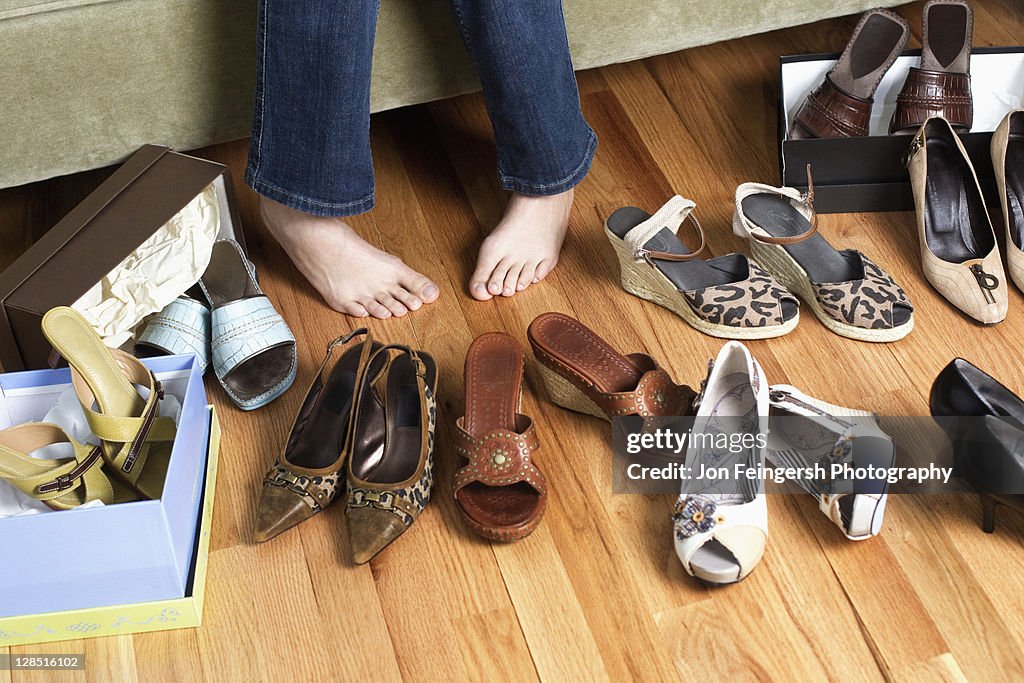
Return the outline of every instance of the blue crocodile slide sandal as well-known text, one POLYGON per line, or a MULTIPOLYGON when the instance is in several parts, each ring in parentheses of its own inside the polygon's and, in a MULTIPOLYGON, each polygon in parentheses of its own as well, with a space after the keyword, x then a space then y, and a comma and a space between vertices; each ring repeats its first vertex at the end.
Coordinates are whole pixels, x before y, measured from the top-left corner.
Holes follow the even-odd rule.
POLYGON ((211 305, 211 353, 214 370, 219 382, 237 406, 243 410, 252 410, 265 406, 283 394, 294 382, 297 368, 296 345, 292 332, 258 285, 254 269, 237 242, 229 239, 215 241, 210 263, 199 284, 211 305))
POLYGON ((150 318, 136 340, 134 355, 141 358, 155 356, 193 353, 196 358, 197 368, 204 373, 210 362, 211 314, 208 306, 184 294, 174 300, 161 311, 150 318))

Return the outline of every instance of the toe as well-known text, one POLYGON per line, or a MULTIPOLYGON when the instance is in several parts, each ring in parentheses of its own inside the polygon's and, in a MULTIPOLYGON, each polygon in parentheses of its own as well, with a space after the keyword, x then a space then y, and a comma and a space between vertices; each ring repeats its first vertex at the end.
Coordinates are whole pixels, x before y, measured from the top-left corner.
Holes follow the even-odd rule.
POLYGON ((391 312, 386 307, 376 300, 369 300, 361 302, 361 305, 368 311, 369 315, 379 319, 386 319, 392 316, 391 312))
POLYGON ((473 297, 478 300, 483 301, 489 300, 494 297, 488 292, 486 284, 483 282, 472 282, 470 285, 470 292, 473 297))
POLYGON ((515 263, 508 270, 504 279, 502 295, 508 297, 514 295, 517 291, 517 287, 520 275, 522 271, 524 264, 520 263, 515 263))
POLYGON ((481 249, 476 268, 469 281, 469 289, 472 296, 479 300, 488 300, 492 298, 492 295, 498 293, 489 291, 488 282, 498 264, 498 259, 494 257, 485 249, 481 249))
POLYGON ((416 295, 412 292, 401 287, 399 287, 392 290, 392 296, 400 302, 410 311, 415 311, 420 309, 424 302, 416 295))
POLYGON ((557 263, 557 259, 547 259, 539 263, 536 270, 534 281, 537 282, 544 280, 554 268, 557 263))
POLYGON ((366 308, 362 305, 358 303, 347 303, 340 308, 341 312, 354 317, 360 318, 367 317, 369 314, 366 308))
MULTIPOLYGON (((422 303, 433 303, 438 297, 440 292, 438 286, 428 278, 417 272, 409 269, 407 274, 399 279, 398 284, 405 290, 410 293, 422 303)), ((410 306, 412 311, 417 309, 410 306)))
POLYGON ((488 281, 487 289, 490 294, 496 296, 502 294, 505 277, 511 264, 503 261, 498 264, 490 274, 488 281))
POLYGON ((382 304, 393 316, 400 317, 405 315, 408 313, 408 309, 398 300, 389 294, 380 294, 377 298, 378 303, 382 304))
POLYGON ((524 266, 520 274, 516 287, 517 291, 524 291, 529 285, 533 283, 536 276, 536 272, 538 263, 530 262, 524 266))

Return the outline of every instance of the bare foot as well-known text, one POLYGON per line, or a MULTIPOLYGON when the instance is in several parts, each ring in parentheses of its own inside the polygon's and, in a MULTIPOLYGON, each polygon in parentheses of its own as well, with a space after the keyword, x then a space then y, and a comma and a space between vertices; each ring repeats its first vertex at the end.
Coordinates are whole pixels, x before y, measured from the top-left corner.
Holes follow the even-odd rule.
POLYGON ((481 301, 490 299, 498 295, 509 297, 544 279, 556 265, 567 228, 574 193, 572 189, 561 194, 550 196, 530 196, 514 193, 499 224, 482 244, 476 269, 470 280, 469 289, 472 296, 481 301))
POLYGON ((358 236, 352 228, 341 219, 318 217, 295 210, 267 198, 260 196, 260 212, 264 223, 300 271, 334 310, 356 317, 372 316, 381 319, 404 315, 436 300, 440 290, 430 279, 406 266, 401 260, 374 247, 358 236))

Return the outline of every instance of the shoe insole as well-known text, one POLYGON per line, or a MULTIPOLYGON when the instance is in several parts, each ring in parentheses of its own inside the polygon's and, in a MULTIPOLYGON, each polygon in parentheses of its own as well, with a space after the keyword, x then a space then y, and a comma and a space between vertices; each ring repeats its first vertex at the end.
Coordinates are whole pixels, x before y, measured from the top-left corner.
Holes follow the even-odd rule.
MULTIPOLYGON (((271 347, 235 366, 222 380, 242 403, 247 402, 270 391, 290 374, 295 361, 295 351, 293 343, 285 343, 271 347)), ((241 253, 231 241, 218 241, 214 244, 210 262, 202 278, 205 292, 214 310, 236 300, 263 296, 251 277, 241 253)))
POLYGON ((600 391, 606 393, 616 393, 634 390, 644 373, 628 358, 621 354, 579 321, 564 315, 551 313, 537 319, 530 325, 529 334, 537 346, 557 358, 568 360, 574 370, 600 391))
MULTIPOLYGON (((681 291, 688 291, 702 289, 710 286, 729 284, 744 276, 711 267, 698 257, 689 260, 677 262, 653 259, 657 268, 681 291)), ((607 220, 608 229, 621 239, 631 230, 641 223, 651 218, 650 214, 636 207, 624 207, 615 211, 607 220)), ((644 248, 655 251, 684 255, 692 253, 669 228, 663 228, 644 244, 644 248)))
MULTIPOLYGON (((478 438, 496 430, 520 433, 517 417, 523 373, 523 356, 518 344, 511 336, 500 333, 488 333, 477 338, 468 351, 465 364, 466 412, 462 427, 472 436, 478 438)), ((491 486, 478 482, 473 482, 458 490, 456 496, 465 513, 480 525, 491 528, 518 526, 531 520, 541 503, 541 494, 525 481, 505 486, 491 486)), ((467 463, 467 459, 460 456, 460 467, 467 463)))
MULTIPOLYGON (((361 344, 346 351, 330 371, 326 381, 316 394, 313 401, 308 405, 303 406, 301 420, 305 420, 301 430, 292 437, 287 454, 287 462, 297 466, 310 469, 323 469, 336 463, 344 446, 344 439, 354 398, 354 393, 359 363, 363 348, 361 344)), ((372 378, 377 376, 385 359, 381 356, 374 356, 367 373, 372 378)))
POLYGON ((979 192, 971 171, 955 141, 951 140, 947 131, 930 137, 926 130, 927 174, 925 193, 925 237, 930 251, 943 261, 958 263, 986 256, 994 246, 979 192))
MULTIPOLYGON (((730 435, 741 427, 757 429, 758 421, 756 398, 751 387, 749 375, 743 371, 721 376, 719 382, 722 390, 707 416, 698 418, 697 426, 710 433, 719 423, 730 435)), ((715 582, 734 581, 741 571, 740 565, 732 552, 712 537, 690 557, 691 568, 698 577, 715 582)), ((733 453, 726 449, 709 449, 696 452, 692 462, 688 455, 687 467, 698 468, 698 462, 725 468, 732 472, 737 464, 750 461, 750 451, 743 450, 733 453)), ((714 500, 717 505, 740 505, 750 501, 750 496, 726 481, 724 492, 716 482, 708 482, 705 488, 699 490, 687 488, 687 493, 704 495, 714 500)))
POLYGON ((865 100, 873 97, 878 84, 906 42, 908 31, 906 26, 884 12, 869 12, 856 34, 830 74, 831 81, 841 90, 848 94, 865 100))
POLYGON ((1010 231, 1010 237, 1014 245, 1019 248, 1024 248, 1024 133, 1011 133, 1007 147, 1005 172, 1006 178, 1007 208, 1010 231))
MULTIPOLYGON (((386 386, 383 400, 384 438, 382 447, 366 453, 356 461, 354 453, 353 470, 357 476, 371 483, 394 484, 406 481, 415 473, 419 466, 424 425, 421 418, 421 400, 418 386, 415 366, 407 354, 399 354, 392 360, 386 372, 386 386)), ((432 387, 436 374, 436 367, 429 355, 420 353, 420 357, 428 369, 426 381, 432 387)))
POLYGON ((922 69, 937 71, 943 70, 958 73, 967 73, 969 69, 970 43, 973 30, 971 16, 968 6, 960 2, 940 2, 929 5, 923 20, 927 37, 922 52, 922 69))
MULTIPOLYGON (((806 239, 796 243, 782 246, 785 250, 808 274, 812 282, 819 284, 840 283, 863 277, 862 269, 855 254, 837 251, 822 235, 815 233, 806 239)), ((803 234, 811 229, 811 222, 785 197, 767 193, 759 193, 744 198, 741 204, 743 212, 750 221, 773 237, 788 237, 803 234)))

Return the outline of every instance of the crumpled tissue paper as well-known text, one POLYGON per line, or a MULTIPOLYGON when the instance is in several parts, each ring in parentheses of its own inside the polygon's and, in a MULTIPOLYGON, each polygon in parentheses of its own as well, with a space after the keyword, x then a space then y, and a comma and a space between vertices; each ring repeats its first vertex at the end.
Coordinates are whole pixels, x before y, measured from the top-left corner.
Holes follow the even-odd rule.
POLYGON ((132 337, 133 329, 148 315, 160 311, 199 280, 209 263, 213 246, 220 228, 220 208, 215 185, 210 185, 199 195, 127 257, 113 270, 72 305, 93 327, 109 347, 119 347, 132 337))

